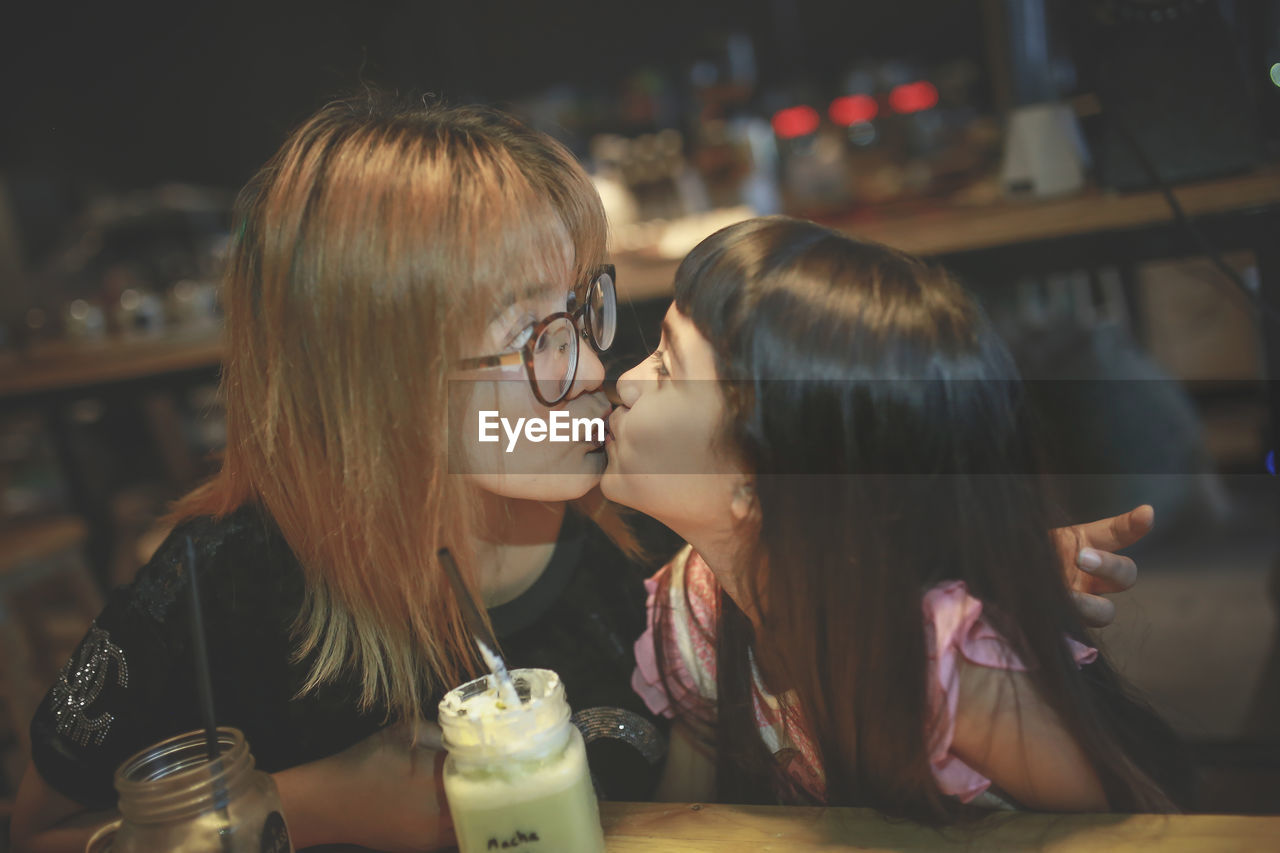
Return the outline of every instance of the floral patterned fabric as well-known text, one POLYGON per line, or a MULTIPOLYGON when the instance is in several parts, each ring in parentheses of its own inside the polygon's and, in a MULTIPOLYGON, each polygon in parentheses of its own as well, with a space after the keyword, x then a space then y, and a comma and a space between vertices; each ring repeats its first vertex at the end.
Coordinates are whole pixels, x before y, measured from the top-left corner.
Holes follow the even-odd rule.
MULTIPOLYGON (((635 644, 636 665, 631 685, 655 714, 673 717, 678 707, 713 706, 716 700, 715 638, 718 615, 719 587, 708 565, 688 546, 647 582, 649 627, 635 644), (663 648, 670 669, 668 686, 662 683, 655 658, 657 598, 660 583, 668 579, 668 601, 661 603, 671 611, 663 648)), ((927 735, 933 773, 940 790, 965 802, 1001 809, 1009 804, 987 791, 992 782, 951 752, 959 690, 959 660, 991 668, 1024 671, 1025 665, 982 615, 982 602, 969 594, 963 581, 948 581, 931 588, 922 598, 922 616, 929 656, 930 718, 936 722, 927 735)), ((753 662, 755 719, 762 738, 783 763, 788 780, 818 801, 825 801, 825 780, 817 750, 805 731, 802 713, 789 694, 774 697, 765 688, 753 662)), ((1097 650, 1066 638, 1078 666, 1094 661, 1097 650)))

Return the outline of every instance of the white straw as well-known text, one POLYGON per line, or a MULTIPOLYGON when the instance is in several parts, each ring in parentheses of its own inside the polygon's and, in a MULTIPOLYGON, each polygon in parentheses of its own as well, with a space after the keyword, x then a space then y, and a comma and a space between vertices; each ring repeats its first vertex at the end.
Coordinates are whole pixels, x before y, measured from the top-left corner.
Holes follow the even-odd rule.
POLYGON ((513 682, 501 657, 491 650, 486 643, 476 637, 475 641, 483 658, 493 674, 498 690, 500 700, 511 708, 519 708, 521 703, 513 682))

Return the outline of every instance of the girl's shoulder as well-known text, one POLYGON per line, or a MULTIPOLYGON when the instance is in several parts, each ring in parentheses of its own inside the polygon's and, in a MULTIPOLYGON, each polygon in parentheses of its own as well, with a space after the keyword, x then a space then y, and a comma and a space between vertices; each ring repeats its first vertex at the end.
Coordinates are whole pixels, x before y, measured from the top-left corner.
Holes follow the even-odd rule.
MULTIPOLYGON (((922 604, 928 661, 929 743, 931 768, 940 790, 965 802, 999 807, 1000 802, 987 793, 992 781, 960 756, 956 744, 959 739, 957 728, 967 721, 991 719, 997 709, 993 703, 977 700, 974 684, 990 685, 1000 697, 1007 682, 991 678, 999 671, 1022 673, 1028 668, 1009 641, 985 618, 983 602, 971 594, 963 581, 954 580, 937 584, 924 594, 922 604)), ((1078 667, 1095 661, 1098 651, 1069 637, 1064 638, 1078 667)), ((1029 693, 1021 704, 1031 711, 1037 706, 1029 693)))
MULTIPOLYGON (((921 600, 926 636, 926 648, 931 662, 949 670, 959 660, 993 669, 1023 671, 1027 668, 1007 639, 1001 635, 984 614, 983 601, 971 594, 963 581, 953 580, 937 584, 926 592, 921 600)), ((1078 665, 1090 663, 1097 658, 1097 651, 1070 637, 1064 637, 1078 665)))

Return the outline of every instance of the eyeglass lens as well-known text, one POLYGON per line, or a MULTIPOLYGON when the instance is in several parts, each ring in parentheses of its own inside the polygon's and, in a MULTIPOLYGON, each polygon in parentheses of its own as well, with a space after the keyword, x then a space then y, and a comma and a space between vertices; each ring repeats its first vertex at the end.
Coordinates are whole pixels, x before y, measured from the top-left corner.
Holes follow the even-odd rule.
POLYGON ((575 324, 570 320, 562 317, 553 321, 544 329, 535 342, 533 356, 535 376, 541 396, 547 401, 559 401, 567 392, 575 374, 578 355, 575 324))
POLYGON ((616 291, 613 279, 608 272, 602 272, 594 282, 588 295, 587 309, 589 316, 589 323, 593 339, 598 350, 605 351, 612 345, 616 331, 617 314, 616 307, 616 291))

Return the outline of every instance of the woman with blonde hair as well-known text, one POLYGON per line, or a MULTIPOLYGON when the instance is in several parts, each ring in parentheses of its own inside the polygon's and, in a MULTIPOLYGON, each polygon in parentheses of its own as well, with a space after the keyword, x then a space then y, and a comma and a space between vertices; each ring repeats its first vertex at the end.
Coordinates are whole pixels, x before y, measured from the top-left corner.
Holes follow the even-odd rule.
MULTIPOLYGON (((606 221, 588 176, 562 146, 501 113, 478 107, 405 106, 365 98, 330 104, 300 126, 241 194, 224 290, 228 343, 222 383, 228 412, 228 446, 219 475, 177 503, 173 532, 134 583, 115 592, 32 721, 32 754, 11 822, 15 849, 78 849, 115 802, 111 775, 122 759, 152 742, 199 727, 186 603, 185 541, 195 542, 219 724, 242 728, 261 769, 274 773, 295 847, 342 841, 382 850, 430 849, 452 843, 430 720, 442 691, 479 672, 470 637, 435 554, 448 546, 482 601, 511 666, 543 666, 560 672, 573 708, 616 736, 588 746, 593 776, 612 799, 644 799, 658 778, 665 724, 630 689, 633 644, 645 629, 644 576, 624 528, 594 491, 604 469, 603 434, 572 441, 480 442, 483 412, 508 418, 599 418, 609 413, 600 354, 611 344, 617 319, 612 269, 603 265, 606 221)), ((1102 553, 1102 586, 1132 571, 1126 559, 1102 553)), ((1092 544, 1108 550, 1129 543, 1102 534, 1092 544)))
POLYGON ((477 674, 474 648, 435 554, 448 546, 484 601, 513 666, 548 666, 561 672, 576 710, 603 706, 634 731, 630 750, 611 745, 592 771, 616 796, 642 797, 652 779, 658 730, 628 687, 631 645, 643 629, 643 574, 599 528, 615 521, 605 508, 590 523, 566 506, 593 490, 605 465, 599 441, 526 444, 515 454, 471 441, 479 409, 546 416, 550 408, 581 418, 607 415, 601 361, 616 324, 612 271, 602 266, 606 224, 598 198, 583 170, 562 146, 505 115, 479 107, 404 106, 366 99, 333 103, 301 125, 241 194, 224 290, 228 343, 222 383, 228 414, 228 442, 220 473, 176 504, 174 530, 133 584, 115 591, 31 726, 33 763, 24 781, 13 825, 15 841, 32 849, 83 846, 82 811, 113 806, 112 773, 124 758, 150 743, 199 726, 186 601, 185 540, 195 542, 219 724, 242 728, 260 767, 275 774, 296 846, 346 841, 386 850, 429 848, 450 842, 429 734, 387 725, 431 716, 443 691, 477 674))

